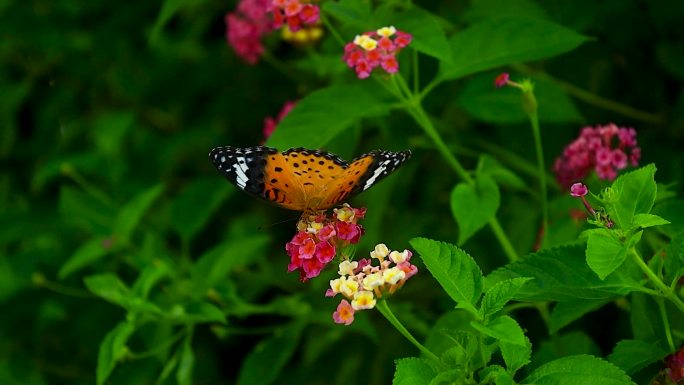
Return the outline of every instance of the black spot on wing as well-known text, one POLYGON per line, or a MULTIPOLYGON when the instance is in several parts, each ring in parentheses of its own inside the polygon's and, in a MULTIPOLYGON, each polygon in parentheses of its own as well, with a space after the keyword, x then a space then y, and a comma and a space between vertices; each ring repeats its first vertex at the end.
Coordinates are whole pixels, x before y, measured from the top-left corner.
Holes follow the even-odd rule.
MULTIPOLYGON (((349 163, 341 158, 337 155, 328 152, 323 150, 311 150, 304 148, 301 147, 297 148, 292 148, 287 150, 283 152, 283 155, 289 155, 295 158, 298 153, 305 156, 312 156, 316 158, 323 158, 329 160, 338 165, 344 168, 348 167, 349 163)), ((324 164, 319 162, 320 165, 324 164)))

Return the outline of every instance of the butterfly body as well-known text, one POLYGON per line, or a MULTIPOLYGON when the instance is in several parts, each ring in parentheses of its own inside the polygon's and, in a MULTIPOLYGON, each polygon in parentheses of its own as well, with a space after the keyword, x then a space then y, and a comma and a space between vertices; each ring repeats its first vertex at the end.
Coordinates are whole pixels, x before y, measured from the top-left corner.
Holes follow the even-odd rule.
POLYGON ((227 146, 214 148, 209 154, 210 160, 225 177, 243 191, 267 200, 287 209, 300 211, 319 210, 330 208, 359 193, 366 190, 399 167, 410 157, 410 151, 395 152, 376 150, 355 158, 352 162, 347 162, 335 154, 320 150, 311 150, 303 148, 295 148, 282 152, 270 147, 258 146, 243 148, 227 146))

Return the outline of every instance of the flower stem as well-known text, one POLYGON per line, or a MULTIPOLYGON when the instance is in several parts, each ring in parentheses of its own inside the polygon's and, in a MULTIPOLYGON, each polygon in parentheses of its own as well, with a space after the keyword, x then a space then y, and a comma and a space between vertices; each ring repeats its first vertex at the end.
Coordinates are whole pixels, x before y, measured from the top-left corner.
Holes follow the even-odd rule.
POLYGON ((531 124, 533 133, 537 158, 538 174, 541 195, 542 217, 542 235, 540 244, 543 245, 548 233, 548 199, 546 177, 546 168, 544 160, 542 143, 541 139, 541 135, 537 110, 528 112, 529 119, 531 124))
POLYGON ((660 291, 661 295, 669 300, 684 314, 684 303, 671 288, 664 283, 650 268, 636 251, 634 248, 631 248, 630 253, 632 255, 633 259, 650 280, 660 291))
POLYGON ((655 300, 658 306, 663 323, 663 325, 667 341, 671 351, 675 351, 676 349, 672 336, 671 329, 664 301, 663 301, 662 297, 654 297, 655 300))
POLYGON ((115 205, 111 198, 103 191, 80 174, 72 165, 68 163, 61 164, 61 171, 63 175, 67 176, 73 180, 81 189, 101 202, 106 205, 111 207, 115 206, 115 205))
MULTIPOLYGON (((463 181, 471 185, 475 184, 474 178, 469 174, 450 150, 434 126, 424 109, 421 103, 420 98, 412 93, 401 76, 393 76, 396 80, 397 86, 408 95, 408 99, 404 100, 406 110, 423 129, 426 134, 430 137, 440 153, 447 162, 454 170, 463 181)), ((489 225, 510 261, 514 261, 518 259, 518 255, 506 235, 496 217, 489 219, 489 225)))
POLYGON ((441 361, 437 356, 424 346, 417 341, 411 334, 396 317, 389 307, 385 299, 383 298, 377 301, 376 308, 397 330, 415 346, 427 357, 441 365, 441 361))

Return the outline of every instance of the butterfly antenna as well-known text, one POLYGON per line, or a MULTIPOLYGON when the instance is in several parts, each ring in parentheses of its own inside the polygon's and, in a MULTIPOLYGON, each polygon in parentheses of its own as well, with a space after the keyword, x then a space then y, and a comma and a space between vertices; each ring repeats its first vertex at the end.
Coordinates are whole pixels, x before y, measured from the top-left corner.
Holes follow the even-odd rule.
POLYGON ((271 228, 277 225, 280 225, 285 223, 292 222, 299 220, 299 217, 291 217, 293 218, 288 218, 284 220, 280 221, 268 225, 262 226, 260 226, 256 229, 259 231, 263 231, 263 230, 271 228))

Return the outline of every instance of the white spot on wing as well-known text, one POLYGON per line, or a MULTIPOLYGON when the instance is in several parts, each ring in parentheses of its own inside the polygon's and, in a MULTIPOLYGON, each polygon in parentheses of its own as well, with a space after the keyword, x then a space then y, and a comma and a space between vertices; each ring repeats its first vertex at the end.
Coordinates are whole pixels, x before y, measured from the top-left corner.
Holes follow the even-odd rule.
POLYGON ((247 168, 246 164, 240 164, 240 162, 244 163, 244 157, 237 157, 235 163, 233 163, 233 167, 235 170, 237 176, 236 179, 236 184, 242 189, 246 188, 246 183, 248 179, 246 175, 247 168))
POLYGON ((390 160, 386 160, 381 163, 378 166, 374 171, 372 176, 367 180, 363 188, 363 192, 364 191, 371 187, 376 181, 379 176, 385 173, 386 173, 386 167, 390 160))

